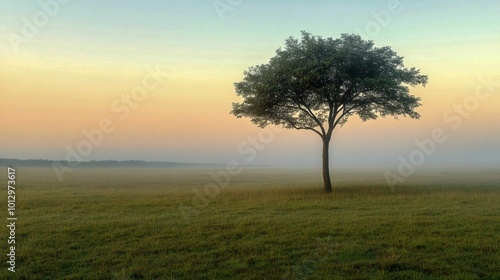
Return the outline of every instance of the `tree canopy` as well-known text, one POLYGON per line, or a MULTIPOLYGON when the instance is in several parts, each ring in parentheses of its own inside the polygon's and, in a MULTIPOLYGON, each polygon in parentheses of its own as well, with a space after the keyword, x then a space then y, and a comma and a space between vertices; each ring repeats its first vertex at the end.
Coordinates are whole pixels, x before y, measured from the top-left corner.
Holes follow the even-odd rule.
POLYGON ((318 37, 303 31, 301 40, 291 37, 286 40, 285 47, 277 50, 275 56, 270 59, 269 63, 251 67, 244 73, 244 80, 235 84, 236 94, 244 98, 243 102, 233 104, 231 113, 238 117, 249 117, 252 122, 261 127, 271 124, 291 129, 310 130, 319 135, 327 145, 334 129, 345 124, 350 116, 357 115, 364 121, 379 117, 404 115, 416 119, 421 116, 414 110, 420 106, 420 98, 410 95, 409 86, 426 85, 428 78, 415 68, 406 68, 403 63, 403 57, 399 56, 389 47, 376 47, 372 41, 363 40, 358 34, 343 34, 338 39, 318 37))

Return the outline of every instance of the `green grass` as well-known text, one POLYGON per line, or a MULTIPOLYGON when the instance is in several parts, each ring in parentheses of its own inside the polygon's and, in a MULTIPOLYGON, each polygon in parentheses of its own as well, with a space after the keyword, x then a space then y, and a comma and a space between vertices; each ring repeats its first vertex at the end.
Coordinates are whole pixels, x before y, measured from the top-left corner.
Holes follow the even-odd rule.
MULTIPOLYGON (((66 174, 64 182, 58 182, 51 169, 19 168, 17 185, 16 274, 8 272, 6 260, 7 245, 6 238, 2 238, 1 247, 4 258, 0 278, 25 279, 500 279, 500 172, 450 173, 440 172, 417 174, 394 192, 385 184, 383 173, 367 173, 337 172, 333 174, 335 185, 333 195, 323 195, 319 173, 315 171, 249 170, 231 178, 230 184, 185 220, 179 209, 180 205, 193 207, 194 190, 202 190, 211 180, 207 170, 139 169, 79 169, 66 174)), ((2 202, 7 200, 5 190, 1 196, 2 202)), ((7 184, 2 170, 2 184, 7 184)), ((6 222, 6 208, 1 217, 6 222)), ((4 226, 2 237, 7 233, 4 226)))

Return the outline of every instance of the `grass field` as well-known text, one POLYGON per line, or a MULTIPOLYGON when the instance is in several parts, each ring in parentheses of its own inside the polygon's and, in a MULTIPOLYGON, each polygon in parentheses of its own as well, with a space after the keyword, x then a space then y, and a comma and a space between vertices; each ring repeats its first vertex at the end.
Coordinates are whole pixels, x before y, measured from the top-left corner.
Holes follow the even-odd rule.
MULTIPOLYGON (((334 172, 334 194, 323 195, 319 171, 283 170, 245 170, 239 175, 231 177, 228 186, 202 200, 198 196, 212 180, 208 174, 209 170, 141 169, 79 169, 65 175, 65 181, 59 182, 49 168, 17 168, 17 182, 16 273, 7 271, 7 228, 3 226, 1 246, 4 258, 0 279, 27 279, 500 279, 500 170, 477 172, 431 172, 415 175, 393 192, 386 184, 382 172, 334 172), (191 211, 183 214, 180 205, 191 211)), ((1 197, 5 210, 0 211, 5 224, 7 216, 7 192, 3 191, 1 197)), ((2 184, 6 185, 6 170, 2 169, 2 184)))

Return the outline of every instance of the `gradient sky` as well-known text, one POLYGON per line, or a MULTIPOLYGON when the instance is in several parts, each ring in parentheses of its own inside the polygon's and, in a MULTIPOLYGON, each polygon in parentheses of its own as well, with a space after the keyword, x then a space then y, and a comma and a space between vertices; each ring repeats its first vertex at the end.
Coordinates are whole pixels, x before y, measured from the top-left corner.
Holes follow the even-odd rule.
POLYGON ((414 141, 429 138, 435 128, 444 130, 447 137, 424 162, 428 166, 500 166, 500 128, 497 114, 500 103, 500 1, 417 1, 413 0, 381 1, 231 1, 89 0, 85 1, 27 0, 7 0, 0 3, 0 157, 66 159, 68 147, 75 150, 85 138, 82 130, 96 130, 103 119, 109 119, 115 129, 102 139, 83 160, 126 159, 165 161, 225 163, 229 160, 258 164, 319 165, 321 150, 319 137, 311 132, 275 129, 270 143, 258 143, 265 149, 257 151, 255 159, 248 160, 249 137, 256 137, 263 131, 244 119, 237 119, 229 114, 232 102, 241 101, 235 94, 233 83, 240 81, 249 66, 266 63, 289 36, 300 37, 301 29, 325 37, 339 37, 341 33, 356 33, 380 46, 388 45, 405 58, 405 65, 418 68, 429 77, 429 86, 413 88, 412 93, 422 98, 421 120, 390 118, 364 122, 353 116, 344 127, 335 131, 332 143, 332 166, 397 167, 399 155, 407 158, 417 147, 414 141), (127 116, 116 108, 125 104, 123 100, 157 68, 163 73, 158 88, 148 91, 143 101, 133 103, 127 116), (466 117, 454 111, 456 104, 467 104, 466 117), (392 6, 396 7, 396 13, 389 13, 392 6), (475 97, 476 90, 484 99, 475 97))

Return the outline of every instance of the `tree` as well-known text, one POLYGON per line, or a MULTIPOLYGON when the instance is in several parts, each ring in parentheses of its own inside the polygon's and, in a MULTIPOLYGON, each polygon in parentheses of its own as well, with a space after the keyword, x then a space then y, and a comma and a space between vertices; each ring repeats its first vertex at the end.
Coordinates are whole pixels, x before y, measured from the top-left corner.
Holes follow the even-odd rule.
POLYGON ((420 98, 411 95, 408 86, 426 85, 428 78, 415 68, 406 68, 403 64, 403 57, 399 56, 389 47, 375 47, 373 42, 364 40, 358 35, 343 33, 339 39, 324 38, 302 31, 301 41, 291 37, 286 40, 284 49, 278 49, 275 56, 270 59, 269 63, 250 67, 244 74, 244 80, 235 84, 236 94, 244 98, 242 103, 233 103, 231 113, 239 118, 246 117, 261 128, 270 124, 279 125, 287 129, 310 130, 322 138, 322 172, 325 192, 332 192, 329 165, 329 146, 333 130, 338 126, 344 125, 350 116, 357 115, 364 121, 379 117, 405 115, 417 119, 421 116, 414 110, 420 106, 420 98))

